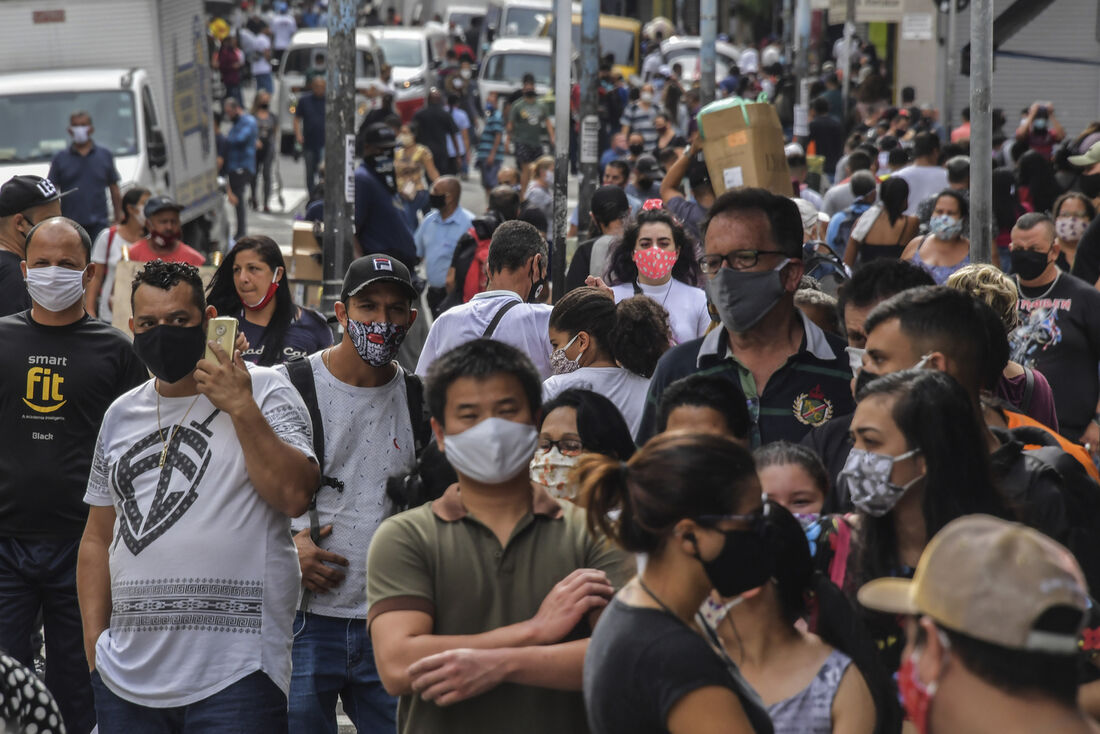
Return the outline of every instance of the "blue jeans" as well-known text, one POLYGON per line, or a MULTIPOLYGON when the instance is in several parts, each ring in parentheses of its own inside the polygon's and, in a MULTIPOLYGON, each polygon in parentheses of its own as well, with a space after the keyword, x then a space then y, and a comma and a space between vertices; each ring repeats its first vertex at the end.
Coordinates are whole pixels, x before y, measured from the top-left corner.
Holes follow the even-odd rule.
POLYGON ((297 612, 294 625, 295 636, 292 653, 293 668, 289 699, 289 717, 291 731, 315 734, 337 734, 336 712, 337 696, 342 700, 345 714, 350 718, 360 734, 395 731, 396 699, 386 694, 378 674, 365 618, 344 619, 297 612))
POLYGON ((257 91, 262 90, 267 91, 269 94, 274 92, 272 73, 262 73, 254 76, 257 91))
POLYGON ((317 183, 317 169, 324 160, 324 148, 315 149, 306 147, 302 150, 304 161, 305 169, 307 196, 312 195, 313 190, 317 183))
POLYGON ((151 708, 132 703, 117 696, 104 683, 97 672, 93 672, 91 677, 100 734, 287 734, 286 696, 265 673, 257 671, 210 696, 188 706, 169 708, 151 708))
POLYGON ((95 726, 95 714, 83 643, 82 621, 77 600, 75 574, 79 540, 0 538, 0 648, 25 666, 33 667, 32 636, 36 630, 40 610, 45 634, 46 664, 44 683, 55 698, 69 733, 86 734, 95 726))

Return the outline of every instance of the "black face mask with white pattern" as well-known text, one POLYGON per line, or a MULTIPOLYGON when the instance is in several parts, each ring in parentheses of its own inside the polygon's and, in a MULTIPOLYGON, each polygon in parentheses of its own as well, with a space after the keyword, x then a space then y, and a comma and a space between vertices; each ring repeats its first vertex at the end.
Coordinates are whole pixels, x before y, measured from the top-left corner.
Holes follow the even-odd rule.
POLYGON ((394 360, 407 333, 407 327, 401 326, 388 322, 379 322, 365 323, 348 318, 347 330, 352 342, 361 358, 370 365, 377 368, 386 366, 394 360))

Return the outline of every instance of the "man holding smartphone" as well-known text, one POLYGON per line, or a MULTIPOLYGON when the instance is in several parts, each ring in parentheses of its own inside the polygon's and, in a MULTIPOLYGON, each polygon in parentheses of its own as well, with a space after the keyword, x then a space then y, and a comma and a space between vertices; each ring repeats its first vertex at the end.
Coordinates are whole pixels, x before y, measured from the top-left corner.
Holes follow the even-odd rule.
POLYGON ((195 266, 153 260, 136 275, 132 290, 134 350, 155 377, 127 392, 109 408, 102 422, 85 496, 91 510, 80 547, 77 584, 100 733, 149 731, 286 733, 292 625, 300 578, 288 520, 305 512, 318 483, 309 418, 302 400, 287 379, 270 368, 247 367, 236 350, 231 358, 220 346, 210 345, 217 360, 200 359, 208 343, 207 324, 217 313, 205 304, 202 282, 195 266))
MULTIPOLYGON (((323 485, 317 496, 315 519, 303 517, 293 522, 306 597, 294 625, 293 672, 289 702, 291 731, 335 733, 337 696, 359 732, 394 731, 397 699, 386 693, 380 681, 366 625, 367 601, 363 561, 376 529, 395 510, 386 492, 387 477, 406 474, 415 462, 416 434, 426 441, 428 426, 422 411, 415 416, 410 411, 409 390, 420 392, 419 378, 405 372, 395 359, 401 344, 419 312, 412 305, 419 299, 406 266, 386 254, 371 254, 353 261, 346 274, 340 300, 334 311, 344 331, 341 342, 306 358, 324 436, 323 485)), ((296 365, 282 365, 279 370, 296 370, 296 365)))

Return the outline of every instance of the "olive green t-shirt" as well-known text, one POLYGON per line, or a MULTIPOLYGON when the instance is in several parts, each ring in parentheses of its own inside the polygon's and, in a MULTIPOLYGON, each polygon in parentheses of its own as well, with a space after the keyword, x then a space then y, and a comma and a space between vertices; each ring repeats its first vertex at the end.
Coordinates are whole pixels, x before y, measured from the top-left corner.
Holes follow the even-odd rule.
POLYGON ((512 125, 512 138, 514 142, 537 147, 541 145, 542 137, 545 133, 546 123, 548 116, 543 103, 536 101, 529 102, 524 99, 519 99, 512 104, 510 115, 510 121, 512 125))
MULTIPOLYGON (((585 511, 568 502, 559 502, 540 489, 534 490, 532 512, 521 519, 503 548, 494 533, 465 510, 455 484, 439 500, 384 520, 371 541, 367 565, 368 625, 382 613, 401 610, 424 611, 432 616, 434 635, 473 635, 531 619, 552 587, 579 567, 604 570, 617 589, 634 573, 633 557, 612 546, 606 539, 589 534, 585 525, 585 511)), ((574 734, 588 731, 582 693, 505 683, 480 696, 442 708, 413 694, 401 696, 398 708, 398 733, 491 734, 495 732, 533 734, 574 734)), ((590 631, 584 621, 562 642, 590 636, 590 631)))

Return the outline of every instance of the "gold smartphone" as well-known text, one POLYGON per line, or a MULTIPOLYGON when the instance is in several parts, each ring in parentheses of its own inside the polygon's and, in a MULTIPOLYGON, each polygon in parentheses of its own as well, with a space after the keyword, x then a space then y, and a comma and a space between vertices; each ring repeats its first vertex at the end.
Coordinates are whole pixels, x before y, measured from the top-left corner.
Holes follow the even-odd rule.
POLYGON ((207 344, 205 352, 205 358, 219 365, 219 360, 210 347, 208 342, 216 342, 232 360, 233 356, 238 329, 237 319, 232 317, 216 317, 209 320, 207 330, 207 344))

